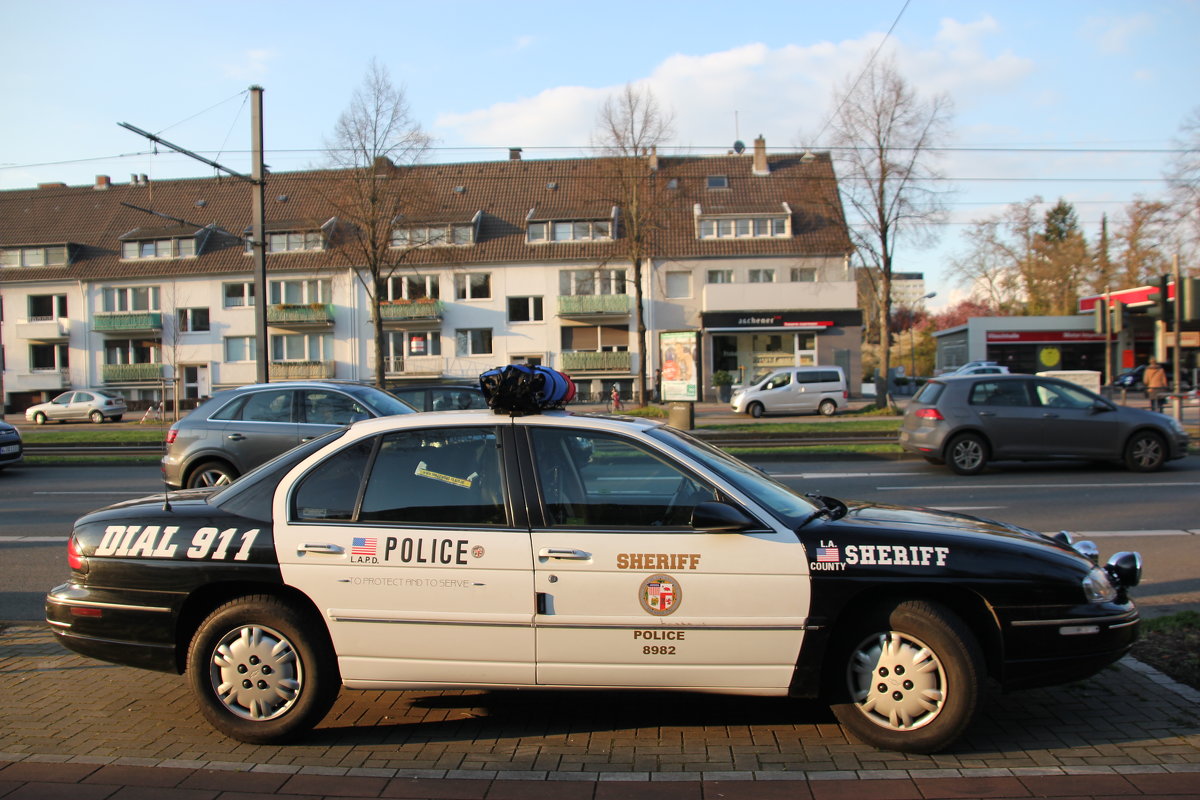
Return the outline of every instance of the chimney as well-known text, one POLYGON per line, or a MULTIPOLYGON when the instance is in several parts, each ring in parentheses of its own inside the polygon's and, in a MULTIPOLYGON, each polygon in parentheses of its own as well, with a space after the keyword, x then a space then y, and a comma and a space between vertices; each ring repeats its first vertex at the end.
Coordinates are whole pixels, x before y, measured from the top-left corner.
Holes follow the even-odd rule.
POLYGON ((373 169, 376 175, 388 175, 395 171, 395 164, 386 156, 375 156, 373 163, 373 169))
POLYGON ((650 149, 649 158, 649 168, 653 171, 657 171, 659 167, 659 163, 656 146, 652 146, 650 149))
POLYGON ((36 184, 38 189, 45 189, 66 188, 67 184, 60 182, 48 182, 36 184))
POLYGON ((134 185, 134 186, 138 185, 139 181, 138 176, 135 172, 130 175, 130 185, 134 185))
POLYGON ((521 160, 522 148, 518 147, 509 147, 509 160, 513 161, 517 161, 521 160))
POLYGON ((761 134, 754 140, 754 146, 752 174, 756 176, 765 176, 769 174, 769 169, 767 160, 765 140, 761 134))
POLYGON ((111 178, 107 175, 97 175, 95 178, 95 182, 94 189, 98 191, 107 190, 111 184, 111 178))
POLYGON ((149 181, 147 174, 140 174, 139 181, 140 185, 144 185, 149 186, 149 181))

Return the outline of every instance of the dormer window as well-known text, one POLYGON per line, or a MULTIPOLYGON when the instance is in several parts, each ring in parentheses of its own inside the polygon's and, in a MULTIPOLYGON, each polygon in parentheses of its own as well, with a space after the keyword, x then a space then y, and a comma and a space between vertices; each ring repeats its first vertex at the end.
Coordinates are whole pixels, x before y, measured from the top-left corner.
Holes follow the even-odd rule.
POLYGON ((128 260, 185 258, 197 255, 211 230, 207 228, 198 229, 188 226, 180 226, 175 228, 155 229, 137 228, 120 237, 122 244, 122 258, 128 260))
POLYGON ((706 177, 706 188, 711 190, 729 189, 728 177, 723 175, 711 175, 706 177))
POLYGON ((527 216, 527 242, 531 244, 554 242, 609 241, 614 237, 616 208, 609 206, 595 206, 590 208, 556 209, 533 208, 527 216))
POLYGON ((695 209, 697 237, 701 239, 747 238, 788 238, 792 237, 791 224, 791 210, 787 203, 780 203, 742 210, 720 208, 707 210, 697 203, 695 209))
MULTIPOLYGON (((314 220, 295 220, 266 223, 264 234, 267 253, 303 252, 322 251, 327 248, 329 237, 336 221, 334 217, 321 226, 314 220)), ((253 246, 251 239, 253 235, 253 228, 247 227, 243 233, 245 240, 245 251, 247 255, 252 254, 253 246)))
POLYGON ((49 246, 33 246, 4 248, 0 249, 0 267, 26 267, 59 266, 68 264, 68 245, 51 245, 49 246))
POLYGON ((477 210, 473 215, 465 216, 458 214, 436 218, 417 218, 397 217, 394 223, 391 246, 398 248, 411 248, 431 246, 469 246, 475 244, 483 211, 477 210))

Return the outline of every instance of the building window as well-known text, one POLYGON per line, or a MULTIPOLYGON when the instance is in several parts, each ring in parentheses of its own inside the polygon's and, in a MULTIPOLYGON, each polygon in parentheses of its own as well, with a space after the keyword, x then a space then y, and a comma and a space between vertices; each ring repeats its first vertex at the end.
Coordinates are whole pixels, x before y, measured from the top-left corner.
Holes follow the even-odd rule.
POLYGON ((460 357, 469 356, 488 355, 492 353, 492 329, 488 328, 478 329, 456 329, 456 355, 460 357))
POLYGON ((684 271, 669 271, 666 273, 665 288, 665 296, 670 299, 688 298, 692 296, 691 285, 691 273, 684 271))
POLYGON ((0 267, 26 267, 55 266, 66 265, 68 252, 66 245, 56 246, 12 248, 0 249, 0 267))
POLYGON ((543 320, 543 298, 539 296, 532 296, 528 297, 508 297, 508 322, 527 322, 543 320))
POLYGON ((331 303, 331 281, 327 279, 323 280, 313 279, 309 280, 279 280, 270 282, 270 304, 296 304, 331 303))
POLYGON ((58 319, 68 317, 67 306, 67 295, 33 295, 28 298, 28 316, 30 322, 58 319))
POLYGON ((198 332, 210 330, 209 308, 183 308, 177 311, 179 332, 198 332))
POLYGON ((816 282, 817 269, 813 268, 792 267, 791 270, 791 282, 816 282))
POLYGON ((460 223, 458 224, 415 226, 393 229, 391 246, 399 248, 410 248, 424 246, 453 245, 473 245, 475 228, 473 224, 460 223))
POLYGON ((314 362, 327 362, 332 360, 332 334, 285 334, 271 336, 271 357, 273 362, 301 361, 314 362))
POLYGON ((775 269, 763 269, 750 269, 748 272, 748 279, 750 283, 771 283, 775 282, 775 269))
POLYGON ((776 238, 789 236, 787 218, 778 216, 768 217, 746 217, 705 218, 700 220, 700 238, 776 238))
POLYGON ((159 352, 159 345, 158 341, 134 340, 107 340, 105 344, 105 365, 160 363, 159 352))
POLYGON ((437 275, 413 275, 401 277, 392 277, 387 280, 386 287, 386 300, 393 301, 402 299, 412 301, 426 299, 436 299, 440 297, 439 282, 437 275))
POLYGON ((256 346, 256 338, 252 336, 238 336, 224 338, 225 362, 247 362, 256 361, 257 357, 256 346))
POLYGON ((255 306, 255 286, 253 282, 242 282, 240 283, 229 283, 223 284, 223 304, 225 308, 255 306))
POLYGON ((568 296, 575 295, 616 294, 626 294, 626 269, 601 269, 599 270, 564 270, 559 273, 560 295, 568 296))
POLYGON ((706 177, 706 186, 708 190, 728 189, 729 187, 727 176, 719 175, 711 175, 706 177))
POLYGON ((527 241, 531 243, 550 241, 577 241, 610 240, 612 236, 612 220, 577 221, 531 222, 528 227, 527 241))
POLYGON ((404 339, 404 347, 403 352, 408 356, 416 357, 425 356, 441 356, 441 337, 439 331, 407 331, 398 333, 403 333, 404 339))
POLYGON ((455 275, 455 298, 461 300, 491 299, 490 281, 490 273, 464 273, 455 275))
POLYGON ((706 282, 710 284, 729 284, 734 282, 734 277, 733 270, 729 269, 721 269, 717 270, 707 270, 706 282))
POLYGON ((64 344, 57 345, 51 344, 31 344, 29 354, 30 371, 54 371, 69 368, 69 346, 64 344))
MULTIPOLYGON (((296 231, 271 233, 266 236, 268 252, 320 251, 324 249, 324 237, 320 232, 312 231, 304 232, 296 231)), ((248 245, 249 250, 253 247, 248 245)))
POLYGON ((129 241, 122 243, 122 258, 127 260, 140 259, 163 259, 196 256, 196 241, 194 237, 188 238, 129 241))
POLYGON ((147 311, 159 311, 159 286, 150 287, 106 287, 102 289, 102 312, 147 311))

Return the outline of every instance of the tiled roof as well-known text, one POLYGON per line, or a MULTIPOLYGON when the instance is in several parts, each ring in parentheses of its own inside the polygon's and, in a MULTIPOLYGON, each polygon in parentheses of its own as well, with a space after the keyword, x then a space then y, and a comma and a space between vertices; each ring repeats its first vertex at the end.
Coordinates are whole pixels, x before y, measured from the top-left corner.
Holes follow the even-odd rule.
MULTIPOLYGON (((73 263, 65 267, 0 268, 0 282, 55 280, 104 280, 133 277, 250 273, 252 266, 243 246, 234 237, 212 237, 200 255, 192 258, 121 260, 121 236, 149 227, 147 215, 121 203, 139 206, 201 227, 213 224, 226 231, 244 231, 251 223, 251 192, 245 182, 204 178, 111 185, 102 191, 89 186, 0 191, 0 247, 69 242, 80 243, 73 263)), ((796 153, 769 157, 770 175, 753 176, 751 155, 738 156, 659 158, 660 188, 673 182, 676 188, 660 190, 671 200, 655 254, 669 258, 842 255, 851 249, 832 165, 826 153, 806 162, 796 153), (698 202, 704 213, 778 213, 785 201, 793 211, 793 238, 734 239, 696 239, 693 209, 698 202), (728 175, 729 189, 707 191, 704 178, 712 174, 728 175)), ((603 159, 563 159, 422 165, 412 169, 428 195, 409 219, 427 221, 469 221, 482 210, 479 238, 474 245, 455 248, 454 255, 463 266, 569 260, 592 262, 619 259, 623 251, 619 229, 616 241, 527 243, 526 218, 532 208, 557 213, 612 207, 606 196, 603 159)), ((327 198, 342 174, 333 170, 271 174, 267 186, 267 230, 279 230, 303 220, 306 227, 339 216, 327 198)), ((267 260, 270 272, 308 271, 349 265, 348 254, 334 250, 272 253, 267 260)), ((409 262, 448 265, 443 247, 411 252, 409 262)))

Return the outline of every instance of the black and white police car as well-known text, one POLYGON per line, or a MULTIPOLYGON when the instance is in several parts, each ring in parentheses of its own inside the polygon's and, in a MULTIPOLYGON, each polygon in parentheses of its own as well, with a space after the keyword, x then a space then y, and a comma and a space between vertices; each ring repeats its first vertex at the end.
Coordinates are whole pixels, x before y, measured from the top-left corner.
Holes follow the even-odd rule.
POLYGON ((47 619, 61 642, 74 651, 116 663, 185 674, 206 718, 221 732, 245 742, 274 743, 300 735, 322 720, 342 686, 361 689, 592 687, 824 697, 851 733, 877 747, 924 753, 948 747, 972 721, 988 678, 1007 688, 1061 683, 1089 676, 1126 653, 1136 638, 1140 618, 1126 591, 1140 579, 1141 557, 1123 552, 1099 567, 1094 546, 965 515, 805 496, 681 431, 648 420, 572 414, 558 409, 517 415, 504 393, 530 385, 525 379, 492 388, 493 410, 455 411, 365 420, 302 445, 223 488, 177 492, 114 505, 79 519, 69 543, 70 580, 47 595, 47 619))

